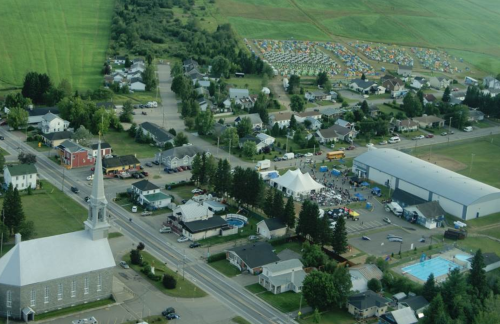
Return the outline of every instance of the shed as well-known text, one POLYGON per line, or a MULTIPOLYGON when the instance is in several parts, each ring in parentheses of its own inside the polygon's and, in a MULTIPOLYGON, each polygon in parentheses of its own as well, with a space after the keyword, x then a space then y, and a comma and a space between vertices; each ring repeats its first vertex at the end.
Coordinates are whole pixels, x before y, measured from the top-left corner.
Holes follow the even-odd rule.
POLYGON ((286 234, 287 226, 283 222, 278 219, 274 218, 270 218, 272 219, 267 219, 260 221, 257 225, 257 233, 264 237, 268 239, 280 237, 284 236, 286 234))

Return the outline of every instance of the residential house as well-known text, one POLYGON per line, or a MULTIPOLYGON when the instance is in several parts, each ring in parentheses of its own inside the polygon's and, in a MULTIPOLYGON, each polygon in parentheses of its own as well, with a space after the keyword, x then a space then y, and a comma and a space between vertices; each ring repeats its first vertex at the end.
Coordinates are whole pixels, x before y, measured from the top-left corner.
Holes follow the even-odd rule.
POLYGON ((254 106, 256 99, 254 99, 251 95, 250 97, 246 97, 234 99, 234 103, 237 105, 240 105, 242 109, 246 109, 249 110, 254 106))
MULTIPOLYGON (((487 272, 494 270, 500 267, 500 259, 496 253, 492 252, 486 252, 488 253, 483 253, 484 262, 485 266, 483 269, 487 272)), ((467 261, 472 262, 473 257, 467 261)))
POLYGON ((463 91, 456 91, 458 92, 453 92, 451 93, 450 104, 453 105, 461 104, 465 99, 466 93, 463 91))
POLYGON ((397 70, 398 75, 405 76, 403 77, 408 77, 412 75, 412 66, 400 65, 398 65, 398 72, 397 70))
POLYGON ((203 96, 203 97, 207 96, 207 97, 209 96, 209 92, 206 88, 202 87, 199 87, 195 89, 195 93, 196 92, 198 96, 203 96))
POLYGON ((102 78, 104 78, 104 85, 109 87, 111 85, 114 83, 114 79, 112 75, 106 75, 102 78))
POLYGON ((192 59, 186 59, 188 60, 184 60, 182 64, 183 64, 183 66, 184 72, 188 72, 199 67, 199 65, 197 61, 192 59))
POLYGON ((483 86, 488 89, 500 89, 500 81, 495 78, 495 77, 490 75, 484 78, 483 79, 483 86))
POLYGON ((446 213, 440 205, 438 201, 431 201, 407 207, 404 207, 404 212, 403 214, 406 220, 423 226, 429 229, 433 229, 437 227, 439 223, 444 217, 446 213))
POLYGON ((142 81, 142 78, 133 78, 130 80, 130 84, 129 89, 133 91, 144 91, 146 90, 146 86, 145 85, 142 81))
POLYGON ((42 117, 42 121, 39 126, 43 134, 48 134, 50 133, 66 131, 68 128, 70 123, 54 114, 49 112, 50 113, 48 113, 42 117))
POLYGON ((349 273, 351 277, 352 286, 351 291, 364 292, 368 290, 368 286, 367 285, 369 280, 373 279, 382 280, 383 274, 377 266, 373 264, 359 264, 349 268, 349 273))
POLYGON ((471 109, 473 108, 469 109, 468 121, 471 122, 478 122, 484 120, 485 114, 477 109, 471 109))
MULTIPOLYGON (((100 143, 101 147, 101 156, 105 157, 109 157, 112 153, 112 149, 110 144, 105 142, 102 142, 100 143)), ((97 157, 98 153, 98 148, 99 144, 97 143, 91 145, 92 152, 92 156, 97 157)))
POLYGON ((112 174, 118 174, 122 172, 129 171, 140 171, 140 161, 133 155, 125 155, 123 156, 115 157, 104 159, 102 163, 104 173, 109 175, 112 174))
POLYGON ((329 107, 322 110, 321 111, 322 116, 325 116, 329 118, 332 117, 337 117, 343 114, 344 113, 342 109, 338 108, 329 107))
POLYGON ((200 85, 198 86, 208 91, 208 89, 210 86, 210 81, 208 80, 197 80, 197 84, 200 85))
POLYGON ((127 74, 126 78, 129 83, 132 79, 136 78, 142 81, 142 72, 140 71, 134 71, 136 72, 131 72, 127 74))
POLYGON ((297 259, 289 259, 291 260, 279 261, 263 266, 263 270, 259 277, 259 284, 274 294, 278 294, 289 291, 292 291, 299 294, 302 290, 303 282, 307 274, 303 269, 303 265, 301 261, 297 259))
POLYGON ((305 112, 297 113, 295 116, 297 122, 302 123, 304 122, 307 117, 313 118, 319 120, 321 119, 322 113, 318 111, 303 111, 305 112))
POLYGON ((214 215, 214 212, 210 210, 208 205, 204 205, 194 202, 189 204, 179 205, 175 208, 173 212, 173 216, 179 224, 192 222, 195 221, 206 220, 210 218, 214 215))
POLYGON ((11 183, 13 187, 19 190, 24 190, 31 186, 32 189, 36 189, 37 181, 37 170, 34 164, 21 164, 17 165, 5 165, 3 170, 4 174, 4 188, 8 188, 11 183))
POLYGON ((228 110, 229 109, 231 108, 231 104, 232 104, 231 100, 229 98, 223 101, 224 108, 228 110))
POLYGON ((226 259, 241 271, 247 271, 251 274, 260 274, 263 270, 263 266, 276 262, 280 260, 274 251, 274 247, 266 242, 256 242, 246 245, 233 247, 226 251, 226 259))
POLYGON ((437 98, 432 94, 424 94, 423 101, 424 105, 430 104, 435 105, 437 104, 437 98))
POLYGON ((500 93, 500 89, 484 89, 480 91, 484 94, 482 95, 491 95, 489 96, 494 97, 500 93))
POLYGON ((353 79, 349 85, 350 89, 364 94, 368 94, 372 92, 377 86, 378 85, 374 82, 366 80, 358 79, 353 79))
POLYGON ((414 324, 418 323, 418 319, 416 318, 412 309, 408 307, 405 308, 397 310, 387 313, 384 314, 379 317, 379 324, 414 324))
POLYGON ((470 86, 468 85, 478 86, 478 80, 475 79, 470 77, 466 76, 464 80, 465 85, 470 86))
POLYGON ((350 129, 354 129, 355 124, 339 118, 335 121, 335 125, 339 125, 346 128, 350 129))
POLYGON ((396 131, 401 132, 407 132, 414 131, 418 130, 419 124, 419 123, 410 119, 405 119, 407 120, 396 120, 392 122, 393 127, 394 126, 396 131))
POLYGON ((259 114, 258 113, 255 113, 251 114, 238 116, 235 120, 235 125, 238 125, 240 121, 244 118, 249 118, 251 122, 252 126, 252 129, 256 130, 261 129, 263 128, 263 124, 262 119, 261 119, 259 114))
POLYGON ((124 56, 115 56, 114 60, 114 64, 120 65, 124 65, 126 61, 126 57, 124 56))
POLYGON ((182 234, 190 240, 195 241, 211 237, 220 235, 224 236, 238 233, 238 227, 231 227, 227 224, 226 220, 219 216, 215 215, 207 219, 188 222, 185 222, 182 226, 182 234))
POLYGON ((217 201, 211 200, 206 200, 201 203, 205 206, 207 206, 209 210, 215 213, 216 212, 223 212, 227 207, 226 205, 221 203, 217 201))
POLYGON ((229 91, 229 98, 232 100, 247 98, 250 96, 249 91, 248 89, 242 89, 234 88, 230 88, 229 91))
POLYGON ((182 166, 191 166, 193 161, 194 157, 199 154, 205 154, 209 155, 210 153, 205 150, 193 145, 189 145, 187 146, 177 147, 161 152, 155 154, 155 161, 158 161, 166 167, 169 168, 176 168, 182 166))
POLYGON ((386 74, 380 78, 380 82, 382 85, 385 81, 389 80, 397 78, 396 77, 390 74, 386 74))
POLYGON ((357 133, 354 129, 350 129, 336 124, 326 129, 321 129, 316 131, 316 134, 319 139, 320 143, 323 143, 331 141, 344 141, 348 143, 352 143, 352 140, 356 137, 357 133))
POLYGON ((69 140, 64 140, 57 148, 59 149, 59 153, 62 165, 63 165, 69 169, 74 168, 93 166, 95 162, 95 159, 92 154, 90 149, 84 147, 80 145, 69 140))
POLYGON ((412 120, 417 123, 418 123, 418 127, 423 128, 437 128, 444 127, 444 119, 438 117, 433 115, 422 115, 422 117, 413 117, 412 120))
POLYGON ((267 146, 273 145, 275 141, 275 138, 271 136, 264 133, 260 133, 256 135, 257 138, 267 146))
POLYGON ((154 141, 157 147, 165 147, 166 143, 174 144, 174 136, 165 129, 161 127, 156 124, 149 122, 145 122, 139 125, 139 126, 145 136, 150 136, 154 141))
POLYGON ((387 312, 388 304, 388 300, 384 298, 378 294, 370 290, 366 290, 368 291, 349 296, 347 304, 349 313, 355 316, 356 319, 360 318, 379 317, 387 312))
POLYGON ((428 83, 426 79, 422 77, 418 76, 414 78, 413 77, 412 83, 411 81, 410 87, 415 89, 419 90, 423 87, 428 85, 428 83))
POLYGON ((257 234, 258 234, 267 239, 277 238, 286 235, 287 229, 287 225, 278 219, 274 218, 265 219, 257 223, 257 234))
POLYGON ((28 124, 32 125, 34 124, 39 125, 43 120, 43 116, 44 116, 49 113, 51 113, 57 116, 59 116, 59 109, 56 107, 34 107, 30 106, 27 110, 28 114, 28 124))
MULTIPOLYGON (((198 99, 197 97, 197 101, 201 111, 206 111, 209 105, 208 104, 207 100, 203 97, 199 97, 198 99)), ((199 88, 195 90, 202 89, 204 88, 199 88)))
POLYGON ((143 63, 144 65, 145 61, 144 58, 136 57, 138 58, 134 58, 132 61, 132 63, 143 63))
POLYGON ((132 184, 132 192, 135 199, 139 204, 150 209, 154 209, 166 207, 172 202, 172 197, 160 191, 160 187, 152 183, 148 180, 142 180, 132 184))
POLYGON ((189 78, 192 82, 193 86, 194 85, 199 81, 197 80, 202 79, 206 76, 200 72, 197 68, 195 68, 189 71, 190 72, 185 73, 185 76, 189 78))
POLYGON ((64 140, 68 140, 72 138, 73 132, 67 131, 62 131, 61 132, 57 132, 46 134, 41 134, 44 144, 50 147, 56 147, 60 145, 64 140))
POLYGON ((246 135, 246 136, 239 139, 239 143, 238 145, 240 149, 245 145, 243 144, 249 141, 254 142, 255 142, 256 146, 256 153, 258 153, 267 146, 266 144, 256 137, 250 135, 246 135))
POLYGON ((113 110, 117 109, 114 103, 112 102, 99 102, 95 104, 97 109, 103 108, 107 110, 113 110))
POLYGON ((331 99, 331 95, 326 93, 322 90, 318 90, 320 91, 306 92, 305 95, 305 99, 311 101, 332 100, 331 99))
POLYGON ((320 120, 313 117, 306 117, 304 122, 309 122, 310 124, 308 128, 312 130, 317 130, 321 128, 322 124, 322 123, 320 120))
POLYGON ((417 318, 423 318, 425 309, 428 307, 429 303, 423 296, 419 296, 413 295, 415 296, 409 296, 406 298, 398 302, 398 309, 402 309, 407 307, 411 309, 414 313, 417 318))
POLYGON ((394 78, 394 77, 390 79, 388 79, 383 81, 382 86, 385 87, 387 92, 393 92, 393 91, 397 92, 402 90, 405 88, 405 84, 404 81, 398 78, 394 78))
POLYGON ((279 128, 284 128, 284 127, 288 128, 290 126, 290 122, 292 114, 292 113, 287 112, 285 113, 280 113, 272 115, 269 116, 269 125, 273 128, 274 124, 278 124, 279 128))
POLYGON ((375 94, 384 94, 386 92, 386 88, 382 86, 378 85, 380 86, 377 86, 375 90, 375 94))
POLYGON ((141 73, 145 71, 146 67, 145 63, 141 62, 136 62, 138 63, 133 63, 129 70, 129 71, 133 73, 137 72, 141 72, 141 73))
POLYGON ((375 117, 379 114, 380 110, 378 106, 371 104, 369 106, 369 114, 371 117, 375 117))
POLYGON ((450 86, 451 80, 448 79, 444 77, 431 77, 429 80, 430 87, 437 89, 443 89, 449 86, 450 86))
POLYGON ((113 80, 111 83, 111 84, 116 82, 119 83, 120 83, 127 79, 127 74, 124 73, 120 71, 117 71, 112 74, 111 75, 111 76, 113 80))

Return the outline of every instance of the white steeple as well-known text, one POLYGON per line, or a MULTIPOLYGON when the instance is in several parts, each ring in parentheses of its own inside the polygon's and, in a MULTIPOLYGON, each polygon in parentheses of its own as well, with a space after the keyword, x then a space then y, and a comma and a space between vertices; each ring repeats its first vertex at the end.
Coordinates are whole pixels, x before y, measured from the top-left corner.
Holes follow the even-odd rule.
POLYGON ((88 219, 84 222, 86 230, 89 232, 93 240, 107 238, 109 228, 110 228, 107 217, 106 208, 108 203, 105 197, 104 185, 102 167, 101 143, 99 139, 98 147, 98 151, 96 159, 92 191, 89 202, 89 208, 88 219))

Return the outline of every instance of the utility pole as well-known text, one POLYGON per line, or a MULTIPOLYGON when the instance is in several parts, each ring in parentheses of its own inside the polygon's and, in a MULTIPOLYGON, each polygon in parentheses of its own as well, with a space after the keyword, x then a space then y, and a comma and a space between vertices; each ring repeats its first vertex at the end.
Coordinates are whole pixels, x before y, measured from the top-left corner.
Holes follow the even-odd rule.
POLYGON ((473 152, 471 155, 471 162, 470 169, 469 173, 471 174, 473 165, 473 160, 475 155, 473 152))
POLYGON ((183 254, 184 252, 183 257, 183 281, 185 278, 185 271, 184 273, 185 265, 185 259, 186 255, 185 254, 185 250, 183 250, 183 254))
POLYGON ((451 129, 451 121, 453 117, 450 117, 449 125, 448 140, 448 144, 449 144, 451 129))

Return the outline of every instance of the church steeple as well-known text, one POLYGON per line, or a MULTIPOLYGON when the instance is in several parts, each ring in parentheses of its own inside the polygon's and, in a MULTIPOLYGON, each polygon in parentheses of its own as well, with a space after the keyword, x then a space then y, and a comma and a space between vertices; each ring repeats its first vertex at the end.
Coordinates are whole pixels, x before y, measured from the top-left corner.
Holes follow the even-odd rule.
POLYGON ((88 218, 84 223, 86 229, 94 240, 102 239, 107 237, 110 226, 108 222, 106 210, 107 204, 108 203, 105 196, 102 165, 101 143, 99 139, 98 147, 98 151, 96 159, 92 191, 89 202, 89 209, 88 218))

